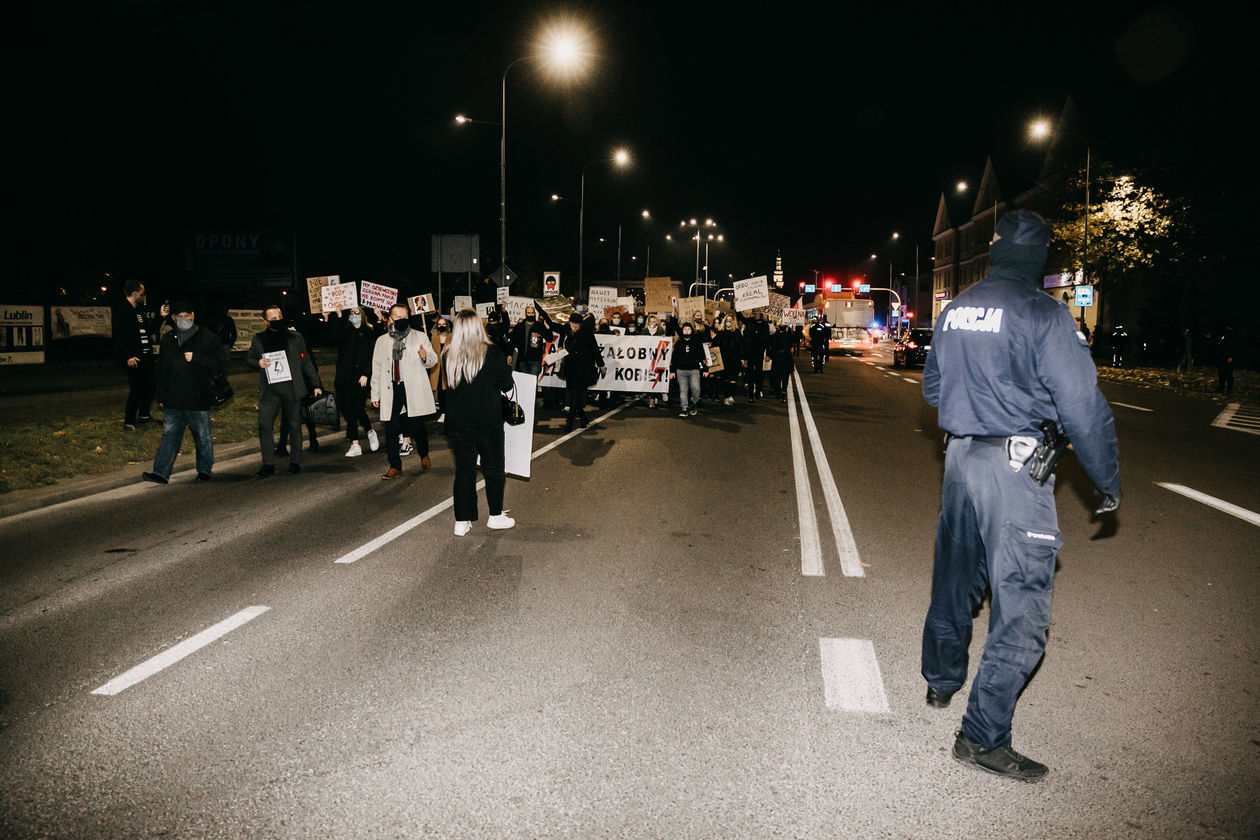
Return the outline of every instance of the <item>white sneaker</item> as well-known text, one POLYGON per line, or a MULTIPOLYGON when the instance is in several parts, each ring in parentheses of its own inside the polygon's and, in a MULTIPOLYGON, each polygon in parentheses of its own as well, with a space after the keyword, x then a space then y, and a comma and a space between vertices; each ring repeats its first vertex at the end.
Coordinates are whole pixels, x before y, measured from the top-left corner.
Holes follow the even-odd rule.
POLYGON ((454 528, 454 535, 461 537, 468 534, 471 531, 472 525, 471 521, 456 521, 454 528))
POLYGON ((362 455, 362 451, 360 443, 356 440, 351 445, 346 453, 346 457, 357 457, 362 455))
POLYGON ((368 438, 370 450, 374 452, 379 450, 379 439, 377 434, 374 430, 368 431, 368 438))
POLYGON ((502 530, 511 528, 516 524, 514 519, 509 517, 504 514, 490 516, 487 521, 487 527, 491 529, 502 530))
POLYGON ((436 422, 440 424, 440 423, 444 423, 445 418, 445 414, 443 413, 438 417, 436 422))
POLYGON ((400 456, 406 456, 411 454, 414 450, 413 445, 409 442, 403 441, 400 446, 400 456))
POLYGON ((723 401, 725 406, 729 406, 733 405, 735 401, 733 396, 727 396, 723 401))

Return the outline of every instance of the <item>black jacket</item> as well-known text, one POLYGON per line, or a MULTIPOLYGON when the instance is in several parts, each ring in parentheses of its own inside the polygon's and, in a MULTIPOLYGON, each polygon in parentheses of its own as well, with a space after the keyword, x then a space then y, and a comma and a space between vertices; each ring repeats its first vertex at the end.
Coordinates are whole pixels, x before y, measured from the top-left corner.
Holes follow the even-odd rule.
POLYGON ((678 370, 707 370, 708 364, 702 340, 693 334, 689 336, 680 336, 674 343, 670 359, 670 369, 672 373, 678 370))
POLYGON ((482 435, 503 434, 503 419, 500 395, 513 389, 513 376, 504 356, 497 347, 490 345, 487 349, 485 358, 481 369, 472 381, 464 381, 454 388, 448 387, 444 394, 442 407, 445 413, 444 429, 446 433, 455 432, 474 433, 482 435))
POLYGON ((151 359, 157 342, 157 325, 148 316, 143 307, 133 307, 125 298, 112 310, 112 331, 116 361, 124 364, 131 358, 151 359))
POLYGON ((362 327, 357 329, 351 326, 346 318, 339 317, 333 320, 329 326, 330 338, 337 347, 338 353, 334 379, 334 383, 352 383, 357 384, 360 377, 371 377, 372 359, 376 340, 381 333, 365 320, 362 327))
POLYGON ((551 336, 551 331, 538 320, 531 323, 527 320, 522 320, 513 327, 511 335, 511 342, 515 358, 520 362, 542 362, 545 347, 551 336))
POLYGON ((598 370, 605 366, 601 350, 593 333, 584 325, 577 333, 570 332, 564 338, 564 348, 568 354, 562 361, 564 378, 569 387, 586 388, 594 384, 599 378, 598 370))
POLYGON ((247 357, 255 367, 272 346, 285 351, 292 380, 269 385, 266 370, 259 367, 259 395, 270 388, 298 402, 312 393, 315 388, 324 389, 317 369, 310 355, 304 338, 294 330, 269 331, 265 329, 254 336, 247 357))
POLYGON ((193 411, 202 411, 211 409, 211 383, 214 377, 225 370, 228 364, 227 349, 219 340, 217 334, 206 328, 194 326, 193 334, 181 346, 178 331, 171 331, 164 336, 157 364, 157 401, 165 408, 193 411), (186 360, 185 355, 192 352, 192 360, 186 360))

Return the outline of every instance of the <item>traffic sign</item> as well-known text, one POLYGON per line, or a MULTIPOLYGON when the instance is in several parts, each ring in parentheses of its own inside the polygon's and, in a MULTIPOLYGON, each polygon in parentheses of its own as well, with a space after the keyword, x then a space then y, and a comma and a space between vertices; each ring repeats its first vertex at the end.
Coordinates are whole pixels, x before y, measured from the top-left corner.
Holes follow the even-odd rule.
POLYGON ((871 288, 869 284, 861 284, 858 289, 859 293, 870 293, 871 288))
POLYGON ((1075 300, 1074 305, 1078 307, 1092 307, 1094 304, 1094 288, 1091 286, 1079 286, 1074 288, 1075 294, 1075 300))

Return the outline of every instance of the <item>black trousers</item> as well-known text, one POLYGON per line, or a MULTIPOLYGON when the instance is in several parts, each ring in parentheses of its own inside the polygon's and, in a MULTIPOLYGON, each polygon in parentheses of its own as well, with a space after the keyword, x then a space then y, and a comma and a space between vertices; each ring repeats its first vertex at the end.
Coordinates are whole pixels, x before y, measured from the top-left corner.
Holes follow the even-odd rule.
POLYGON ((583 422, 587 421, 585 410, 587 400, 588 388, 584 386, 577 386, 566 383, 566 390, 568 402, 570 407, 569 422, 570 426, 574 421, 583 422))
POLYGON ((402 413, 407 407, 405 386, 401 383, 394 383, 393 400, 389 419, 384 422, 385 440, 385 448, 390 468, 402 469, 399 441, 399 434, 405 435, 410 438, 417 453, 422 457, 429 456, 429 445, 427 429, 423 421, 419 418, 402 413))
POLYGON ((346 440, 358 440, 360 426, 365 433, 371 431, 371 425, 366 410, 366 399, 370 390, 360 386, 357 380, 339 381, 334 384, 339 409, 346 422, 346 440))
POLYGON ((493 516, 502 514, 506 480, 505 475, 504 431, 502 425, 498 425, 496 434, 484 434, 472 431, 451 431, 447 433, 455 463, 455 473, 453 487, 453 500, 454 516, 457 521, 474 521, 478 519, 476 488, 478 455, 481 460, 481 470, 485 480, 486 501, 489 514, 493 516))
POLYGON ((283 420, 285 431, 282 437, 289 449, 289 459, 291 464, 301 464, 302 424, 300 413, 300 403, 291 396, 291 391, 287 389, 283 392, 267 387, 259 394, 259 420, 258 433, 263 465, 274 465, 276 445, 273 428, 277 414, 283 412, 283 420))
POLYGON ((125 367, 129 390, 125 408, 124 423, 128 425, 135 425, 139 417, 149 418, 156 389, 156 367, 152 356, 141 355, 136 368, 125 367))

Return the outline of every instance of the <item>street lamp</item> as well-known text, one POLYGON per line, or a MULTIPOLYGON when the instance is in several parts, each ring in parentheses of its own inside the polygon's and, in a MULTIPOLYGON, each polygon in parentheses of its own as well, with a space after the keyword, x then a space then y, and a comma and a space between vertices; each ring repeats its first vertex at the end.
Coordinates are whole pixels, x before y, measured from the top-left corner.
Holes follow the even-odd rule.
MULTIPOLYGON (((557 21, 544 26, 541 31, 534 52, 509 63, 503 71, 501 82, 501 117, 500 160, 500 269, 507 278, 506 253, 506 85, 508 73, 512 67, 527 61, 541 61, 544 68, 558 78, 573 78, 584 69, 591 55, 587 33, 571 21, 557 21)), ((483 122, 458 115, 455 121, 460 124, 483 122)))
POLYGON ((630 165, 631 159, 629 151, 624 148, 617 148, 611 155, 595 159, 587 163, 582 167, 580 181, 579 218, 579 278, 578 299, 582 296, 584 288, 584 218, 585 184, 586 171, 591 166, 598 163, 610 163, 620 168, 630 165))
MULTIPOLYGON (((1090 213, 1090 187, 1091 149, 1089 139, 1077 131, 1068 131, 1086 144, 1085 190, 1085 207, 1084 230, 1081 258, 1082 275, 1085 282, 1089 284, 1088 265, 1089 231, 1090 213)), ((1039 141, 1049 137, 1054 133, 1052 126, 1048 120, 1038 118, 1029 124, 1029 132, 1032 140, 1039 141)))
MULTIPOLYGON (((700 232, 702 227, 712 228, 716 228, 716 222, 711 218, 706 218, 702 224, 695 217, 688 220, 680 221, 679 228, 691 228, 696 232, 692 238, 696 241, 695 283, 698 284, 702 282, 700 274, 700 248, 701 236, 700 232)), ((704 283, 707 293, 708 287, 707 279, 704 283)))

